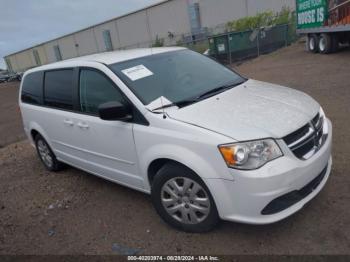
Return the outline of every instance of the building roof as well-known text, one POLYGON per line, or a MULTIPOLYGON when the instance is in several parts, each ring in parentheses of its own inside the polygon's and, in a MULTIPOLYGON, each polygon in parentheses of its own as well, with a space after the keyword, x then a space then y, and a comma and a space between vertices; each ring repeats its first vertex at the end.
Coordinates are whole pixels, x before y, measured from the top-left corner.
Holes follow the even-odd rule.
POLYGON ((150 48, 134 49, 118 51, 107 52, 90 55, 78 57, 70 59, 49 64, 37 67, 30 70, 31 72, 36 71, 47 70, 64 67, 74 66, 78 62, 96 62, 108 65, 116 63, 130 60, 142 57, 174 51, 184 50, 187 48, 179 47, 161 47, 157 48, 150 48))
POLYGON ((5 58, 9 56, 17 54, 31 49, 45 44, 50 42, 55 41, 64 37, 68 36, 84 31, 109 22, 128 16, 142 11, 148 9, 162 4, 173 0, 159 0, 159 1, 155 3, 142 8, 125 14, 99 23, 73 32, 44 42, 37 44, 31 47, 26 48, 12 53, 5 56, 3 57, 5 58))

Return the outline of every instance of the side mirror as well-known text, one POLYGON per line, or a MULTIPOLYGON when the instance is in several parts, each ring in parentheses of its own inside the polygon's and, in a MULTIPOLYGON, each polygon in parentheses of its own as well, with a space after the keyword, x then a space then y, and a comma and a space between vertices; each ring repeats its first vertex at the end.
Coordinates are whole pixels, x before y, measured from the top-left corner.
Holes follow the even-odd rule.
POLYGON ((128 106, 116 101, 112 102, 109 102, 102 104, 98 107, 99 116, 102 120, 111 121, 129 121, 132 119, 132 115, 131 108, 128 106))

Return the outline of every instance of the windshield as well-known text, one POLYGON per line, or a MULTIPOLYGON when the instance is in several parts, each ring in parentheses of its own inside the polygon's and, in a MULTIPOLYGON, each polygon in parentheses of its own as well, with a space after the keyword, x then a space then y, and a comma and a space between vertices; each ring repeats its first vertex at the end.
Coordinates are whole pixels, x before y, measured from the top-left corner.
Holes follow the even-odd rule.
POLYGON ((161 97, 165 98, 172 103, 177 103, 186 100, 192 99, 219 87, 230 84, 233 85, 243 82, 245 79, 222 65, 205 56, 189 50, 181 50, 143 57, 136 59, 110 65, 111 70, 119 76, 142 102, 143 104, 148 105, 161 97))

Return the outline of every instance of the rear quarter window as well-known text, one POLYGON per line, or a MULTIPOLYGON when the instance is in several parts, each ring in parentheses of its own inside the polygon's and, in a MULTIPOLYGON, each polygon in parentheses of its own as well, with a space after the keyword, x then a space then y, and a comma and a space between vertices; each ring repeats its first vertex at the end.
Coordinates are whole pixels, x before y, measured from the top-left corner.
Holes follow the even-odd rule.
POLYGON ((73 110, 73 69, 61 69, 63 70, 58 70, 45 72, 44 99, 45 105, 56 108, 68 110, 73 110))
POLYGON ((37 105, 42 105, 43 103, 43 72, 35 72, 29 74, 24 78, 22 86, 21 97, 22 102, 37 105))

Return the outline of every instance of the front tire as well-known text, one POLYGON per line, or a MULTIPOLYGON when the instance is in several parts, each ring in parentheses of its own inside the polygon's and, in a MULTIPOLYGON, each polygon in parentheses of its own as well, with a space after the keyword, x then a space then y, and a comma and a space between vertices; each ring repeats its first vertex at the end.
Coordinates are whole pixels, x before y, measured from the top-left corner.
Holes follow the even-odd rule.
POLYGON ((151 197, 154 207, 163 220, 170 225, 180 230, 193 233, 200 233, 212 230, 219 221, 219 218, 216 206, 209 190, 202 180, 192 171, 182 165, 174 163, 168 163, 161 168, 156 175, 153 180, 151 197))
POLYGON ((41 161, 44 165, 47 170, 52 172, 56 172, 62 170, 63 166, 63 163, 59 162, 48 144, 44 138, 39 134, 35 136, 35 143, 38 155, 41 161))

